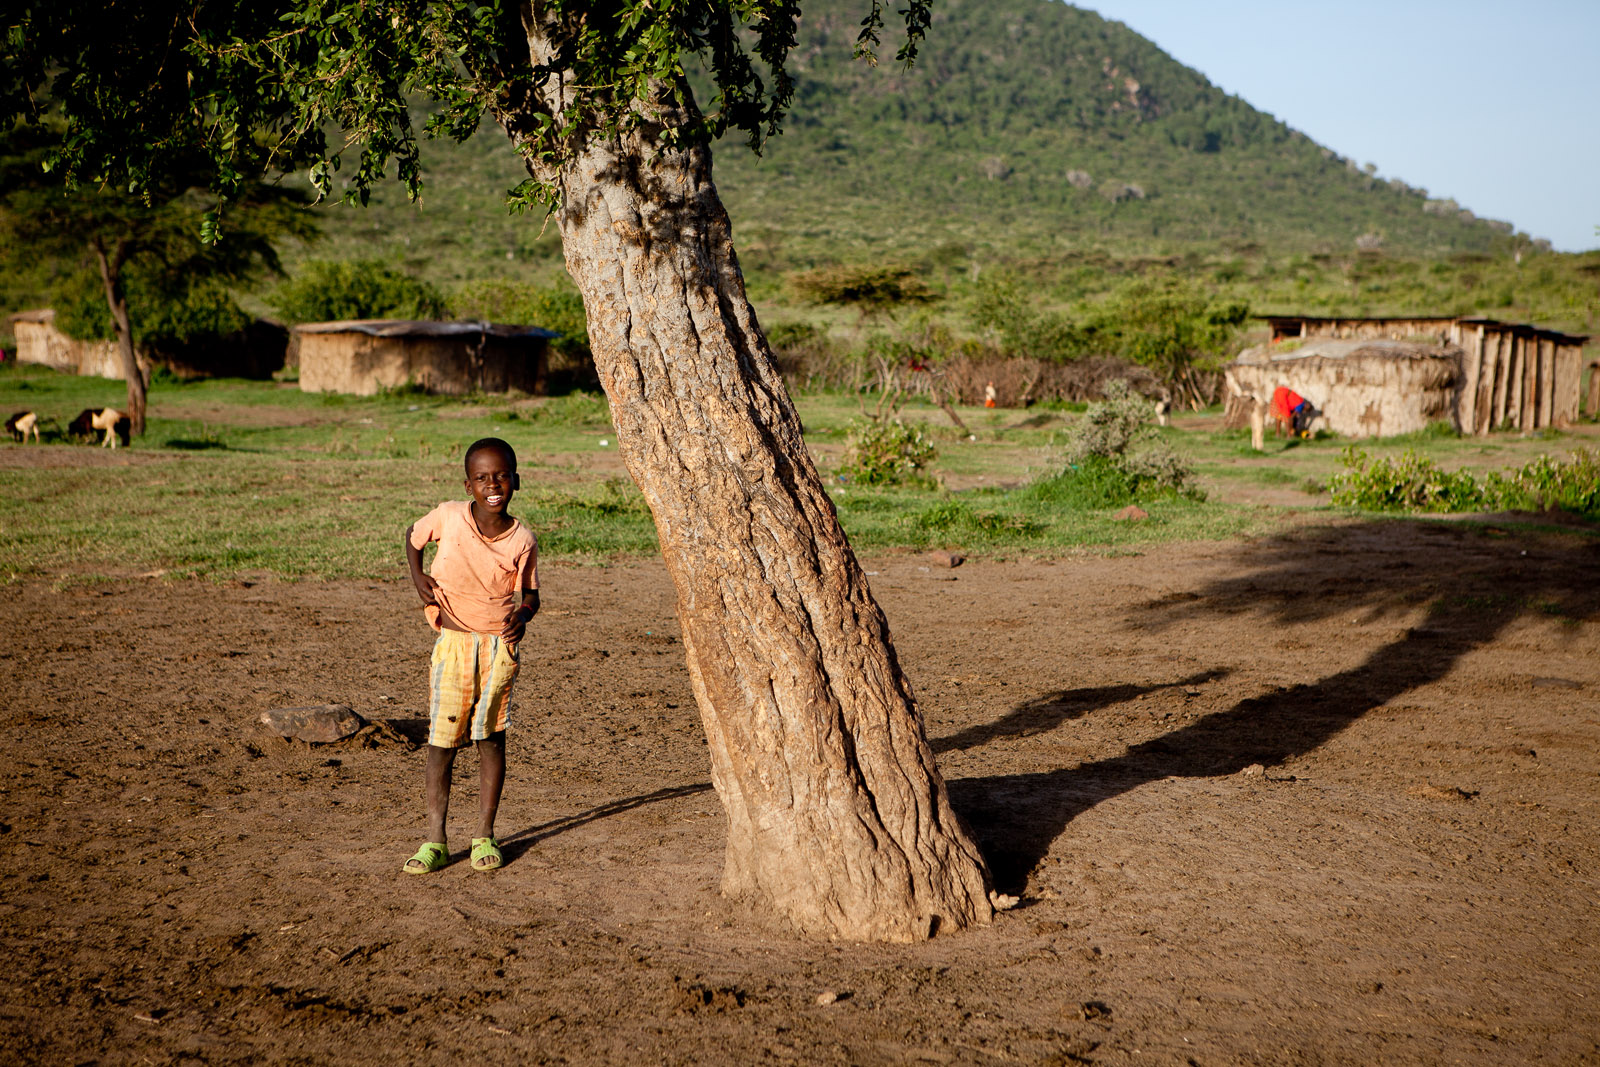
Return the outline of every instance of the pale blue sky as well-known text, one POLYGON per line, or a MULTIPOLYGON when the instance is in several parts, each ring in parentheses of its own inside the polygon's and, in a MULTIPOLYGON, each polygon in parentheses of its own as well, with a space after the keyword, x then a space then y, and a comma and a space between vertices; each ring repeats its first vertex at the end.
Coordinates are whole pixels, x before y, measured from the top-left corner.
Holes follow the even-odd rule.
POLYGON ((1352 0, 1316 4, 1261 0, 1081 0, 1078 5, 1125 24, 1222 88, 1341 154, 1441 197, 1450 197, 1481 216, 1505 220, 1567 252, 1600 246, 1600 0, 1388 0, 1352 0))

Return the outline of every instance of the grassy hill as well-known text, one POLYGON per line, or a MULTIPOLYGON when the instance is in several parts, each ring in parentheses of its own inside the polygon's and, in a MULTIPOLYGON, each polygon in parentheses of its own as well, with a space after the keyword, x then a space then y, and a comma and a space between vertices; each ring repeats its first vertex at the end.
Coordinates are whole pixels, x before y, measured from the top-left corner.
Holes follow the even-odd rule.
MULTIPOLYGON (((1363 245, 1410 257, 1506 251, 1516 239, 1507 225, 1478 220, 1401 183, 1375 180, 1335 153, 1216 87, 1122 24, 1052 0, 943 0, 918 65, 906 71, 889 62, 876 68, 850 58, 860 6, 857 0, 810 0, 792 61, 798 92, 785 130, 758 158, 734 140, 717 147, 716 178, 732 213, 747 269, 780 271, 829 262, 929 256, 1024 259, 1101 249, 1121 256, 1192 251, 1339 254, 1363 245)), ((370 209, 326 208, 330 238, 321 254, 377 253, 447 277, 542 274, 559 255, 553 234, 538 235, 539 219, 508 215, 500 200, 522 173, 505 140, 488 128, 464 146, 435 144, 427 154, 428 187, 419 209, 391 191, 370 209)))
MULTIPOLYGON (((917 269, 944 298, 938 314, 959 332, 972 328, 968 312, 980 277, 1013 276, 1043 306, 1067 313, 1137 276, 1178 275, 1262 310, 1352 314, 1473 312, 1534 319, 1569 330, 1594 331, 1600 257, 1542 253, 1531 239, 1398 181, 1378 181, 1335 152, 1224 92, 1122 24, 1053 0, 940 0, 920 62, 909 70, 851 59, 861 0, 808 0, 792 62, 798 90, 786 128, 758 158, 736 139, 717 146, 715 167, 753 293, 770 323, 801 319, 827 325, 828 315, 801 302, 787 281, 795 272, 831 263, 902 263, 917 269)), ((420 205, 407 204, 397 185, 380 190, 369 207, 320 206, 326 237, 315 245, 284 250, 291 271, 308 259, 377 258, 452 290, 477 278, 548 284, 563 276, 559 239, 540 215, 509 213, 503 194, 524 175, 505 138, 489 125, 467 143, 431 142, 424 146, 425 193, 420 205)), ((19 270, 4 301, 14 307, 39 297, 15 292, 19 270)), ((247 302, 263 312, 266 285, 247 302)))

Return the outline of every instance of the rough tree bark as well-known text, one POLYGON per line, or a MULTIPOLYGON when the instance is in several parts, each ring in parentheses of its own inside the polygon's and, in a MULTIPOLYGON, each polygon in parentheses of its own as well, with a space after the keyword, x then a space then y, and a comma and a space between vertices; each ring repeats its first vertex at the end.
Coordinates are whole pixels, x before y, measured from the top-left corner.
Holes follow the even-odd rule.
MULTIPOLYGON (((800 423, 745 293, 726 214, 712 182, 710 148, 661 145, 658 126, 647 125, 620 138, 593 137, 554 175, 524 151, 530 174, 559 181, 564 197, 559 219, 568 268, 586 300, 591 348, 613 412, 621 455, 649 503, 675 589, 690 675, 709 742, 713 781, 730 820, 722 891, 758 911, 781 916, 806 936, 905 942, 991 920, 988 875, 982 857, 952 809, 887 628, 802 440, 800 423)), ((549 61, 552 37, 535 4, 523 9, 533 61, 549 61)), ((515 142, 530 115, 501 114, 515 142)), ((551 84, 539 106, 559 110, 561 86, 551 84)))
POLYGON ((127 410, 133 435, 142 436, 145 431, 146 399, 146 383, 136 357, 131 331, 131 320, 121 284, 121 271, 129 251, 127 243, 119 241, 109 252, 103 242, 97 238, 92 243, 102 280, 107 303, 113 322, 120 359, 127 386, 127 410))

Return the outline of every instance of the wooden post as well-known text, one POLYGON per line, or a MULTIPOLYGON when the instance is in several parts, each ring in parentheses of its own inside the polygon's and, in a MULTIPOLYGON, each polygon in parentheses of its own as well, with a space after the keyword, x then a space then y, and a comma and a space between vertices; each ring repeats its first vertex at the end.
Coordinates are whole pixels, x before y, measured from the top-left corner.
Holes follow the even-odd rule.
POLYGON ((1538 386, 1538 364, 1537 343, 1534 338, 1519 333, 1517 340, 1522 373, 1520 386, 1518 415, 1516 428, 1521 432, 1528 433, 1535 427, 1536 401, 1538 386))
POLYGON ((1486 434, 1492 431, 1494 424, 1494 402, 1500 362, 1499 333, 1490 338, 1485 327, 1481 348, 1483 355, 1476 398, 1473 423, 1469 432, 1478 435, 1486 434))
POLYGON ((1508 415, 1514 363, 1514 351, 1513 338, 1507 331, 1502 329, 1497 333, 1496 342, 1498 363, 1496 373, 1496 392, 1493 409, 1492 429, 1496 429, 1505 424, 1508 415))
POLYGON ((1250 420, 1252 448, 1257 451, 1265 451, 1265 424, 1267 405, 1257 398, 1250 397, 1246 399, 1250 406, 1250 420))
POLYGON ((1552 420, 1555 425, 1568 426, 1577 421, 1580 413, 1581 367, 1580 351, 1577 346, 1553 342, 1554 376, 1554 398, 1552 406, 1552 420))
POLYGON ((1475 327, 1475 337, 1467 335, 1467 329, 1456 323, 1451 326, 1452 339, 1462 350, 1461 378, 1458 384, 1455 416, 1456 428, 1463 433, 1470 434, 1475 433, 1478 391, 1484 357, 1485 341, 1485 329, 1481 324, 1475 327))
POLYGON ((1553 339, 1539 338, 1537 342, 1539 355, 1539 378, 1538 411, 1536 428, 1553 425, 1555 421, 1555 344, 1553 339))
POLYGON ((1586 411, 1589 416, 1593 417, 1600 416, 1600 360, 1591 360, 1588 364, 1589 373, 1588 392, 1586 411))

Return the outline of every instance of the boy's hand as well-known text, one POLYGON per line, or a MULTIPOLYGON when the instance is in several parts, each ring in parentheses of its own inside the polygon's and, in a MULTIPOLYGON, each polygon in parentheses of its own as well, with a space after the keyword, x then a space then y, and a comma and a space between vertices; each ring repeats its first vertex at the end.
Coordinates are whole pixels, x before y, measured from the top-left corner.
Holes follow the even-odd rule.
POLYGON ((414 575, 414 583, 420 598, 425 605, 432 606, 439 606, 436 593, 437 584, 430 575, 423 573, 414 575))
POLYGON ((526 625, 539 610, 539 598, 536 590, 509 614, 500 636, 504 639, 513 643, 520 643, 525 633, 526 625))

